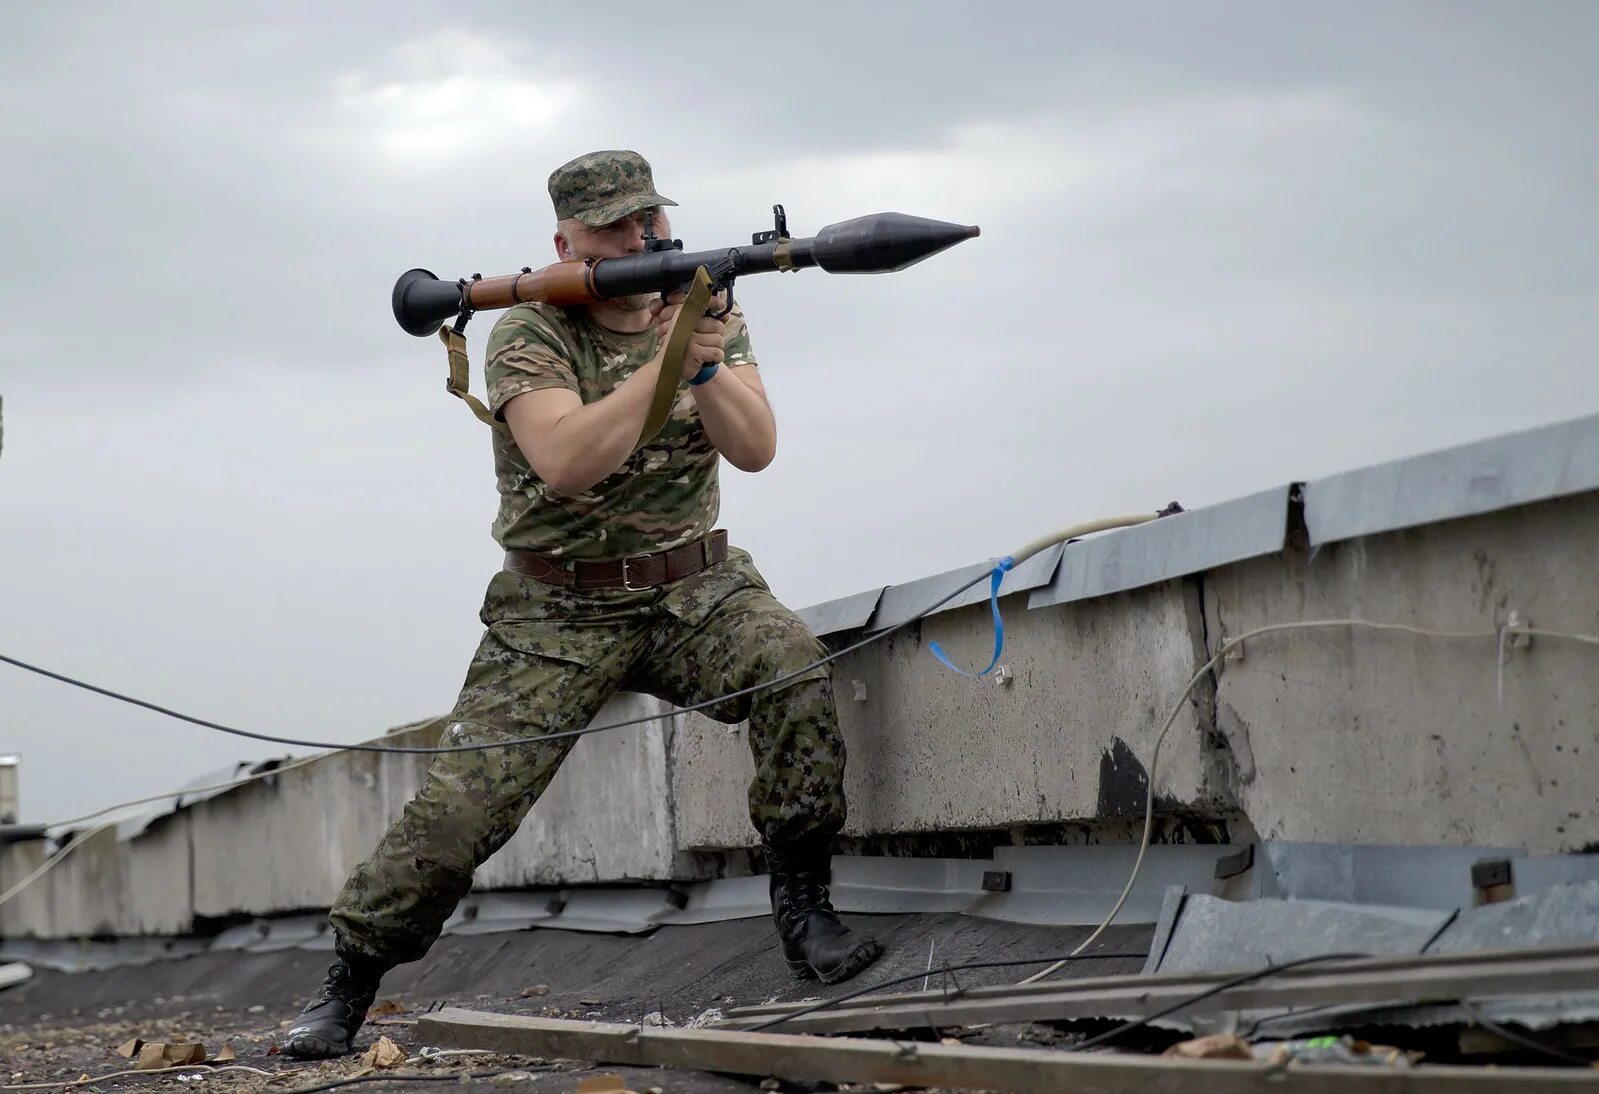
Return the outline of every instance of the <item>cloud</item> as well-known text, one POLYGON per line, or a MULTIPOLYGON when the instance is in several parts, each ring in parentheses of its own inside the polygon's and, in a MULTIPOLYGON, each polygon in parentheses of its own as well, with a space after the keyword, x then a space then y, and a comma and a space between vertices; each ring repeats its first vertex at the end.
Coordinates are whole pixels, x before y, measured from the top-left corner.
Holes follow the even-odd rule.
MULTIPOLYGON (((0 48, 8 249, 0 274, 6 449, 0 467, 0 592, 14 652, 224 721, 345 740, 439 709, 458 685, 497 550, 487 534, 495 501, 484 428, 444 392, 442 347, 400 333, 388 311, 394 277, 418 264, 449 278, 551 261, 548 171, 592 147, 636 147, 651 158, 687 246, 741 242, 783 202, 795 232, 886 208, 983 226, 983 235, 902 273, 877 277, 761 275, 739 284, 783 433, 778 462, 759 476, 726 473, 723 517, 784 597, 799 605, 980 560, 1071 520, 1167 503, 1204 504, 1275 483, 1583 412, 1599 404, 1594 113, 1599 77, 1587 54, 1599 14, 1581 4, 1526 13, 1466 0, 1287 15, 1278 4, 1031 6, 1015 25, 981 4, 821 5, 800 16, 770 7, 677 21, 640 5, 593 13, 484 2, 446 23, 427 5, 389 5, 382 18, 294 0, 250 13, 204 4, 83 12, 50 4, 20 7, 0 48)), ((24 807, 31 819, 92 807, 262 749, 10 677, 0 711, 29 755, 24 807)), ((493 318, 483 314, 467 329, 476 362, 493 318)))
POLYGON ((1250 202, 1269 195, 1270 175, 1260 167, 1268 157, 1367 139, 1377 124, 1355 105, 1328 91, 1305 93, 1180 95, 1092 112, 1057 108, 1026 114, 995 115, 956 123, 923 143, 786 155, 727 157, 731 166, 714 171, 695 170, 694 157, 668 150, 659 172, 693 195, 677 219, 731 223, 768 197, 786 202, 794 231, 809 232, 829 221, 890 208, 963 222, 983 221, 1004 229, 982 245, 1038 250, 1052 242, 1062 247, 1084 234, 1143 233, 1152 208, 1250 202))
POLYGON ((525 46, 513 39, 493 39, 458 27, 403 43, 371 68, 342 72, 332 78, 327 113, 315 130, 314 141, 330 151, 337 149, 354 166, 367 154, 377 154, 381 162, 368 169, 382 174, 418 172, 442 174, 464 182, 506 149, 528 141, 542 141, 560 125, 569 122, 589 91, 582 82, 553 73, 548 63, 530 66, 525 46), (527 75, 531 67, 539 72, 538 79, 527 75))

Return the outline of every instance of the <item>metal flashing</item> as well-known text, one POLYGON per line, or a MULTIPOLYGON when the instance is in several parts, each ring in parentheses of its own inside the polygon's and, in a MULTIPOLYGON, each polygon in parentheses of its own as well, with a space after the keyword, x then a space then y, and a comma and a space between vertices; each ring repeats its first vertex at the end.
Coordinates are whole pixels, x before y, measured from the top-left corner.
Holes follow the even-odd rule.
POLYGON ((655 923, 662 925, 696 925, 770 916, 769 877, 765 875, 749 876, 719 879, 694 885, 688 890, 686 902, 682 908, 674 908, 656 918, 655 923))
POLYGON ((269 918, 260 918, 225 929, 213 938, 207 948, 213 950, 231 950, 255 953, 267 953, 290 949, 332 949, 333 941, 326 916, 314 914, 298 914, 269 918))
POLYGON ((1179 885, 1168 885, 1165 891, 1160 911, 1155 922, 1147 956, 1141 972, 1145 975, 1149 975, 1158 969, 1170 943, 1187 898, 1186 887, 1179 885))
POLYGON ((1516 858, 1520 853, 1513 848, 1440 846, 1364 845, 1267 842, 1259 845, 1255 871, 1256 885, 1253 895, 1271 898, 1287 898, 1361 905, 1385 905, 1446 910, 1472 906, 1476 895, 1471 883, 1471 865, 1485 858, 1516 858))
MULTIPOLYGON (((1316 928, 1353 923, 1404 932, 1409 924, 1425 927, 1426 952, 1548 945, 1599 938, 1599 855, 1520 856, 1499 848, 1349 846, 1265 843, 1254 845, 1253 866, 1231 877, 1217 878, 1218 867, 1249 845, 1159 844, 1149 847, 1139 879, 1115 922, 1126 925, 1155 924, 1162 960, 1183 961, 1197 915, 1220 908, 1229 915, 1289 917, 1254 924, 1239 939, 1279 958, 1316 928), (1480 906, 1470 883, 1472 864, 1492 856, 1507 858, 1517 899, 1480 906)), ((835 856, 833 895, 838 910, 853 914, 962 914, 976 919, 1050 926, 1097 926, 1119 897, 1138 848, 1128 845, 997 847, 990 859, 835 856), (1007 886, 984 888, 987 873, 1006 874, 1007 886)), ((664 925, 705 924, 770 915, 767 877, 758 874, 671 886, 625 886, 493 891, 470 894, 443 928, 445 934, 480 934, 541 928, 640 935, 664 925)), ((0 939, 0 960, 26 961, 34 967, 81 971, 219 951, 262 953, 288 949, 327 950, 333 942, 324 913, 303 912, 230 926, 213 937, 142 937, 100 941, 0 939)))
POLYGON ((815 635, 820 636, 861 627, 867 623, 876 609, 883 590, 879 588, 850 595, 800 609, 797 613, 815 635))
POLYGON ((1527 896, 1547 891, 1558 885, 1570 885, 1599 880, 1599 853, 1587 852, 1525 857, 1509 856, 1514 895, 1527 896))
POLYGON ((1286 484, 1214 505, 1099 534, 1069 543, 1063 551, 1052 583, 1033 593, 1028 605, 1032 610, 1145 587, 1220 566, 1280 552, 1286 543, 1290 485, 1286 484))
MULTIPOLYGON (((868 628, 872 632, 882 631, 917 618, 987 601, 992 594, 990 580, 975 580, 991 573, 1000 559, 997 558, 886 588, 868 628), (939 603, 957 589, 963 590, 945 603, 939 603)), ((1040 551, 1004 574, 999 591, 1001 597, 1034 589, 1048 584, 1052 579, 1064 545, 1057 544, 1040 551)))
MULTIPOLYGON (((1543 892, 1503 902, 1463 908, 1422 952, 1427 955, 1528 950, 1531 954, 1553 947, 1590 944, 1599 934, 1599 880, 1572 884, 1555 884, 1543 892)), ((1468 1009, 1452 1004, 1407 1006, 1316 1008, 1302 1016, 1291 1013, 1259 1016, 1256 1023, 1280 1037, 1345 1028, 1425 1027, 1471 1023, 1476 1018, 1468 1009)), ((1492 1020, 1538 1031, 1599 1018, 1599 993, 1556 991, 1548 993, 1476 998, 1471 1006, 1492 1020)), ((1267 938, 1274 956, 1297 938, 1285 925, 1267 938)), ((1523 864, 1539 860, 1517 860, 1518 885, 1523 864)), ((1216 960, 1231 960, 1232 952, 1218 953, 1216 960)))
MULTIPOLYGON (((877 609, 868 625, 869 632, 879 632, 931 613, 929 609, 961 586, 991 572, 997 560, 979 563, 885 588, 877 609)), ((986 591, 988 586, 984 583, 980 586, 986 591)))
POLYGON ((1511 948, 1586 944, 1599 937, 1599 881, 1587 881, 1579 884, 1558 884, 1541 893, 1470 908, 1462 912, 1439 936, 1428 953, 1452 953, 1511 948))
MULTIPOLYGON (((115 837, 118 842, 130 842, 145 834, 156 821, 171 815, 177 811, 175 795, 160 802, 151 804, 138 813, 123 817, 115 823, 115 837)), ((69 842, 75 832, 59 831, 55 834, 62 843, 69 842)), ((86 831, 91 830, 86 827, 77 831, 86 831)))
MULTIPOLYGON (((1009 892, 992 894, 970 913, 985 918, 1038 925, 1089 926, 1100 924, 1122 893, 1138 852, 1136 845, 1092 845, 997 847, 987 868, 1007 870, 1013 875, 1009 892)), ((1160 919, 1169 887, 1183 886, 1189 894, 1222 895, 1227 883, 1214 878, 1216 862, 1241 848, 1222 844, 1153 844, 1148 848, 1138 878, 1116 918, 1118 924, 1156 924, 1160 919)))
MULTIPOLYGON (((129 816, 117 822, 116 829, 118 842, 126 842, 141 836, 157 820, 241 788, 240 785, 225 785, 250 776, 272 771, 290 761, 292 757, 238 761, 192 778, 182 787, 153 804, 143 811, 129 816), (188 789, 213 786, 218 788, 201 791, 188 789)), ((259 779, 255 782, 271 781, 259 779)))
POLYGON ((1312 546, 1481 514, 1599 489, 1599 415, 1594 415, 1323 477, 1305 483, 1305 517, 1312 546))
POLYGON ((1337 904, 1324 901, 1263 899, 1232 901, 1194 893, 1186 898, 1156 971, 1163 973, 1236 971, 1335 952, 1357 952, 1376 957, 1418 956, 1455 913, 1446 911, 1337 904))
MULTIPOLYGON (((1052 545, 1014 566, 1003 578, 999 592, 1001 597, 1046 586, 1052 583, 1065 543, 1052 545)), ((988 601, 991 595, 991 582, 982 582, 964 591, 938 610, 944 611, 988 601)), ((992 569, 993 564, 988 564, 988 570, 992 569)))
POLYGON ((834 894, 855 914, 967 913, 982 916, 984 903, 993 896, 982 889, 983 873, 996 868, 996 863, 988 860, 838 857, 833 860, 834 894))
POLYGON ((647 932, 659 925, 659 920, 676 910, 673 891, 659 888, 571 889, 565 892, 566 899, 559 912, 539 925, 551 928, 606 933, 634 934, 647 932))
POLYGON ((441 933, 449 935, 469 935, 525 930, 548 923, 558 915, 561 905, 558 894, 548 890, 528 892, 516 891, 484 893, 470 896, 460 904, 443 926, 441 933))
POLYGON ((330 950, 334 949, 334 934, 325 915, 299 915, 267 921, 268 928, 263 938, 243 947, 248 953, 267 953, 291 949, 330 950))
POLYGON ((145 936, 113 939, 36 939, 32 938, 0 939, 0 960, 24 962, 34 967, 66 972, 96 971, 121 966, 136 966, 202 954, 214 948, 208 940, 192 936, 174 938, 145 936))

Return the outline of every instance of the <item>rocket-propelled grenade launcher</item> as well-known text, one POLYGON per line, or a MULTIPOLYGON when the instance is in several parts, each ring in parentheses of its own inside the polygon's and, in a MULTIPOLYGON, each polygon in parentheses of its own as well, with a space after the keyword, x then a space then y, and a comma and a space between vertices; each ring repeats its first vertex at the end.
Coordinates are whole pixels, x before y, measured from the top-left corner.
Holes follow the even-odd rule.
POLYGON ((458 316, 458 328, 472 313, 538 301, 566 307, 637 294, 687 291, 702 266, 709 276, 711 294, 729 292, 723 315, 732 305, 732 285, 737 276, 816 267, 830 273, 874 274, 900 271, 978 234, 980 229, 888 211, 828 225, 808 238, 790 238, 782 205, 774 206, 775 229, 754 234, 750 245, 693 252, 683 252, 681 240, 656 239, 647 220, 645 252, 624 257, 562 261, 536 271, 527 266, 517 274, 444 282, 425 269, 412 269, 399 277, 391 298, 395 317, 402 329, 418 337, 433 334, 449 317, 458 316))
POLYGON ((420 338, 436 332, 447 347, 449 366, 446 389, 467 404, 479 420, 500 431, 509 429, 468 391, 470 368, 463 330, 475 311, 507 308, 520 303, 541 302, 564 307, 641 294, 686 294, 666 341, 651 406, 637 444, 643 445, 661 428, 676 398, 689 331, 717 293, 727 293, 721 310, 713 313, 719 319, 733 310, 733 282, 742 275, 816 267, 831 273, 874 274, 900 271, 978 234, 980 229, 888 211, 827 225, 810 238, 791 238, 782 205, 774 205, 774 229, 753 234, 751 245, 685 253, 681 241, 655 238, 651 213, 645 215, 643 252, 622 257, 561 261, 536 271, 526 266, 517 274, 444 282, 425 269, 413 269, 400 276, 392 292, 392 309, 401 329, 420 338), (448 329, 442 324, 453 315, 456 321, 448 329))

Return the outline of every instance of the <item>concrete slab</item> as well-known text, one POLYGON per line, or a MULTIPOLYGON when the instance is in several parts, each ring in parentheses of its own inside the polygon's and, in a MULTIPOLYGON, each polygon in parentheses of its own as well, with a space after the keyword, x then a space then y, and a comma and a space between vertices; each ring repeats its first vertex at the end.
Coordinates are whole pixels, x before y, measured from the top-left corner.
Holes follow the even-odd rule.
MULTIPOLYGON (((59 938, 95 936, 176 934, 187 931, 193 923, 189 853, 189 817, 179 814, 158 819, 137 841, 120 841, 113 825, 87 838, 55 867, 0 908, 0 930, 6 937, 59 938)), ((54 852, 41 840, 0 847, 0 891, 22 880, 54 852)))
POLYGON ((1482 637, 1437 638, 1351 627, 1277 633, 1251 640, 1220 672, 1217 728, 1241 762, 1237 797, 1263 840, 1506 846, 1537 854, 1579 850, 1599 839, 1599 815, 1591 789, 1599 780, 1599 684, 1595 648, 1543 637, 1506 648, 1501 676, 1497 631, 1513 614, 1539 628, 1599 633, 1599 492, 1498 513, 1328 545, 1312 554, 1255 560, 1210 573, 1205 582, 1211 648, 1260 626, 1310 620, 1358 619, 1419 625, 1482 637))
MULTIPOLYGON (((596 884, 630 880, 665 880, 673 877, 676 868, 663 722, 658 721, 580 737, 541 799, 532 807, 517 834, 475 874, 475 887, 596 884)), ((651 697, 629 693, 616 696, 595 718, 595 725, 665 714, 672 708, 651 697)))
MULTIPOLYGON (((984 665, 992 651, 991 616, 986 602, 942 613, 834 663, 839 714, 848 749, 846 789, 851 804, 847 835, 968 830, 1142 815, 1147 764, 1159 726, 1196 669, 1201 626, 1197 588, 1191 583, 1172 583, 1047 610, 1028 611, 1020 596, 1000 601, 1006 628, 1003 683, 949 672, 926 648, 935 640, 958 665, 984 665)), ((756 840, 744 800, 753 765, 745 732, 689 714, 669 746, 676 837, 684 849, 750 847, 756 840)), ((1180 714, 1162 754, 1156 789, 1163 804, 1195 814, 1221 815, 1229 803, 1203 728, 1207 696, 1204 689, 1180 714)))

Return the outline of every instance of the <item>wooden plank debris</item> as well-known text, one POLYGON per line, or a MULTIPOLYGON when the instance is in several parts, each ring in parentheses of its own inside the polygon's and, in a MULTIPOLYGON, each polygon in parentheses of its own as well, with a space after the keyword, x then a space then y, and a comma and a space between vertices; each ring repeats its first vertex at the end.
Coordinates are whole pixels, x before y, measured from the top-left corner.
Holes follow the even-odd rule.
POLYGON ((448 1008, 419 1018, 415 1035, 428 1044, 543 1058, 584 1060, 599 1064, 672 1067, 793 1080, 851 1083, 878 1082, 1019 1094, 1068 1089, 1076 1094, 1174 1094, 1196 1090, 1219 1094, 1425 1094, 1440 1092, 1525 1094, 1595 1088, 1595 1073, 1583 1070, 1446 1067, 1385 1068, 1373 1067, 1279 1066, 1265 1061, 1191 1060, 1168 1057, 896 1042, 887 1040, 665 1028, 499 1014, 448 1008))
MULTIPOLYGON (((1401 959, 1373 959, 1304 966, 1229 989, 1182 1010, 1183 1014, 1336 1005, 1399 1005, 1507 995, 1599 990, 1599 945, 1444 955, 1401 959)), ((789 1033, 861 1032, 1002 1022, 1141 1017, 1162 1010, 1241 974, 1235 971, 1224 975, 1128 976, 1037 983, 1024 986, 978 988, 949 995, 938 991, 856 999, 832 1008, 790 1018, 779 1027, 789 1033)), ((736 1009, 715 1028, 743 1031, 785 1014, 793 1014, 813 1004, 786 1004, 736 1009)))
MULTIPOLYGON (((1469 964, 1487 970, 1502 964, 1514 964, 1529 957, 1581 959, 1599 955, 1599 944, 1589 944, 1408 956, 1397 956, 1352 960, 1322 966, 1308 965, 1273 974, 1274 981, 1285 982, 1326 973, 1330 969, 1373 972, 1404 971, 1417 965, 1440 968, 1456 964, 1469 964)), ((1013 983, 966 987, 959 994, 969 998, 1052 994, 1064 988, 1087 990, 1114 989, 1129 984, 1189 986, 1196 991, 1250 970, 1241 968, 1211 972, 1190 972, 1149 975, 1140 974, 1091 977, 1059 977, 1029 984, 1013 983)), ((787 1013, 812 1005, 802 1001, 744 1005, 727 1011, 729 1019, 787 1013)), ((926 991, 909 991, 868 996, 851 1001, 851 1006, 920 1001, 944 996, 942 988, 926 991)), ((942 971, 935 965, 928 975, 938 979, 942 971)))

